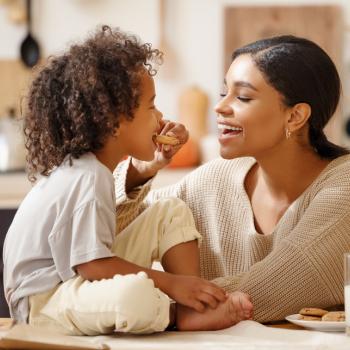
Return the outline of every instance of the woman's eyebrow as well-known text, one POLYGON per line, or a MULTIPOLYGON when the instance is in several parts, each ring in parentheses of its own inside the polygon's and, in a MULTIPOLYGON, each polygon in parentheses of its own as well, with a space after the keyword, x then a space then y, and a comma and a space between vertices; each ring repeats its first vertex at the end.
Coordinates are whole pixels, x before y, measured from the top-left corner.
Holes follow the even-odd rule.
POLYGON ((248 82, 244 81, 235 81, 234 84, 235 87, 244 87, 249 88, 255 91, 258 91, 258 89, 248 82))
POLYGON ((156 96, 157 95, 153 95, 150 99, 149 102, 153 102, 156 96))
MULTIPOLYGON (((249 88, 253 90, 258 91, 258 89, 254 86, 248 82, 244 81, 235 81, 234 84, 235 87, 244 87, 249 88)), ((224 86, 227 87, 227 81, 225 77, 224 82, 224 86)))

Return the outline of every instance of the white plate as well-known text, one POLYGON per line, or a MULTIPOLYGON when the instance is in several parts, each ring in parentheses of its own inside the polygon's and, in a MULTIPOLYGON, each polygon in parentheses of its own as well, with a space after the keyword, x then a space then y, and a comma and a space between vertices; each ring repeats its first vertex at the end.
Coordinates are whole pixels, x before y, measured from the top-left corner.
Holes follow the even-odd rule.
POLYGON ((308 329, 313 330, 329 332, 341 332, 345 331, 345 322, 338 322, 314 321, 300 320, 299 318, 299 314, 293 314, 286 317, 285 318, 285 319, 290 322, 308 329))

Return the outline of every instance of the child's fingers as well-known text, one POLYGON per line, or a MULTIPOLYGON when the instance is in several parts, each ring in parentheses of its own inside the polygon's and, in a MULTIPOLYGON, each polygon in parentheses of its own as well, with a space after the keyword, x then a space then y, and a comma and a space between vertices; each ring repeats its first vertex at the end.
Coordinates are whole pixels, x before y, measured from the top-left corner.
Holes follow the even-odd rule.
POLYGON ((201 302, 197 300, 195 300, 191 305, 187 305, 190 307, 197 311, 197 312, 202 313, 205 311, 205 305, 201 302))
POLYGON ((226 300, 227 298, 225 291, 221 288, 212 283, 208 282, 202 289, 202 291, 213 296, 214 298, 220 302, 222 302, 226 300))
POLYGON ((219 301, 211 295, 206 293, 200 293, 197 297, 197 299, 201 301, 203 303, 209 306, 213 309, 215 309, 218 305, 219 301))
POLYGON ((171 130, 167 132, 167 135, 170 136, 175 137, 179 140, 180 144, 184 144, 188 141, 189 135, 189 133, 187 129, 181 124, 176 124, 171 130))
POLYGON ((178 139, 180 144, 182 144, 186 143, 189 137, 189 134, 187 130, 183 124, 177 123, 169 121, 167 121, 160 133, 161 135, 165 135, 174 137, 178 139))
POLYGON ((167 121, 163 128, 162 129, 160 133, 160 134, 164 135, 168 133, 166 132, 168 132, 175 127, 175 123, 170 121, 167 121))

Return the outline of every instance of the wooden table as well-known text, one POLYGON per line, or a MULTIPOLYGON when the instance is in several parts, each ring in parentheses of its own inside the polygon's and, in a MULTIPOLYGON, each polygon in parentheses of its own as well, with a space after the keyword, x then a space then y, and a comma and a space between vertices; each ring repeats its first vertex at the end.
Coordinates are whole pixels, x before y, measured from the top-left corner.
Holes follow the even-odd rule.
MULTIPOLYGON (((270 345, 279 344, 279 345, 295 343, 295 348, 306 349, 315 344, 324 343, 332 346, 326 347, 333 350, 346 349, 350 348, 350 339, 343 334, 334 336, 330 333, 329 337, 333 338, 328 340, 328 334, 316 332, 293 332, 302 328, 286 322, 283 322, 267 325, 270 328, 265 328, 255 322, 241 323, 232 328, 232 333, 222 332, 164 332, 154 335, 140 335, 136 336, 130 335, 126 335, 122 337, 104 336, 95 338, 93 337, 69 337, 38 328, 22 324, 17 325, 11 328, 12 324, 10 319, 0 319, 0 325, 10 328, 6 329, 0 329, 1 340, 0 341, 0 349, 7 349, 11 348, 22 349, 43 349, 47 350, 60 349, 65 349, 69 350, 74 349, 84 350, 91 349, 102 349, 101 345, 105 344, 111 349, 119 349, 126 348, 125 344, 132 345, 132 349, 150 349, 153 341, 157 349, 163 348, 169 350, 177 350, 186 344, 185 348, 195 349, 200 348, 201 342, 206 345, 211 344, 219 344, 224 348, 241 349, 241 346, 251 344, 255 349, 255 345, 261 345, 262 343, 270 345), (280 328, 279 331, 271 329, 272 328, 280 328)), ((269 346, 263 348, 268 350, 269 346)), ((311 349, 317 349, 312 346, 311 349)))
MULTIPOLYGON (((299 330, 304 329, 303 327, 296 325, 286 321, 282 321, 280 322, 265 324, 265 325, 269 327, 276 328, 290 329, 299 330)), ((0 318, 0 330, 4 330, 9 329, 14 325, 14 321, 10 318, 0 318)))
POLYGON ((291 323, 287 321, 281 321, 281 322, 269 324, 265 324, 266 326, 274 328, 292 329, 293 330, 304 330, 306 329, 302 327, 291 323))

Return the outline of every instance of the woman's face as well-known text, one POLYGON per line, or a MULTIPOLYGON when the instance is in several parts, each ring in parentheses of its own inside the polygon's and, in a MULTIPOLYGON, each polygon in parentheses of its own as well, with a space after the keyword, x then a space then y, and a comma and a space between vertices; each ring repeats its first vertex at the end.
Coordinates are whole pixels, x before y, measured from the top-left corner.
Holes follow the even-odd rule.
POLYGON ((160 131, 160 121, 163 117, 161 112, 155 107, 155 87, 153 78, 146 72, 141 73, 140 84, 140 89, 141 93, 139 99, 139 106, 134 112, 134 117, 131 121, 124 119, 120 124, 119 130, 120 132, 119 139, 125 148, 125 153, 141 160, 152 160, 157 147, 152 137, 160 131))
POLYGON ((251 156, 257 158, 268 154, 277 150, 281 143, 286 142, 285 133, 285 127, 288 116, 287 109, 282 102, 282 97, 279 92, 266 82, 261 72, 257 67, 249 54, 245 54, 236 58, 232 63, 227 73, 225 81, 226 89, 222 99, 215 108, 217 115, 217 122, 219 130, 220 153, 223 158, 228 159, 244 156, 251 156))

